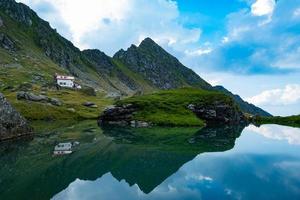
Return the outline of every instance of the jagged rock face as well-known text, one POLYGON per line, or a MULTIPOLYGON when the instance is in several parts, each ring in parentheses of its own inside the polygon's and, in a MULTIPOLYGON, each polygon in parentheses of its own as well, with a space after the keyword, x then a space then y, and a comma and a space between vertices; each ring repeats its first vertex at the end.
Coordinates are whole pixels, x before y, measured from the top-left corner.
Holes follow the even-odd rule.
POLYGON ((83 53, 89 60, 92 63, 96 66, 97 67, 95 67, 98 72, 111 73, 112 71, 115 67, 113 63, 111 58, 104 53, 99 50, 93 49, 89 50, 84 50, 83 53))
POLYGON ((4 11, 4 12, 12 18, 19 22, 20 22, 29 26, 31 26, 33 22, 32 23, 32 18, 37 15, 30 9, 30 8, 22 4, 16 4, 14 0, 1 0, 0 2, 0 6, 4 11))
POLYGON ((5 49, 11 51, 17 50, 16 49, 15 43, 8 37, 8 36, 3 33, 0 33, 0 46, 5 49))
POLYGON ((232 125, 235 124, 242 124, 247 122, 246 118, 245 117, 241 111, 235 106, 221 101, 213 101, 215 102, 210 102, 210 104, 209 105, 200 103, 195 105, 193 104, 188 105, 188 109, 194 112, 198 118, 205 120, 208 125, 210 125, 223 124, 221 125, 228 124, 232 125))
POLYGON ((114 55, 114 58, 122 62, 132 70, 137 73, 142 75, 145 79, 152 83, 156 87, 162 89, 167 89, 178 88, 188 86, 192 86, 207 89, 211 87, 211 86, 190 69, 181 64, 177 59, 168 53, 151 39, 147 38, 138 46, 132 45, 127 51, 121 50, 114 55))
POLYGON ((4 24, 3 20, 2 19, 0 15, 0 26, 1 28, 4 24))
POLYGON ((11 139, 23 136, 32 134, 32 130, 25 119, 8 103, 4 96, 0 92, 0 141, 3 140, 11 139))

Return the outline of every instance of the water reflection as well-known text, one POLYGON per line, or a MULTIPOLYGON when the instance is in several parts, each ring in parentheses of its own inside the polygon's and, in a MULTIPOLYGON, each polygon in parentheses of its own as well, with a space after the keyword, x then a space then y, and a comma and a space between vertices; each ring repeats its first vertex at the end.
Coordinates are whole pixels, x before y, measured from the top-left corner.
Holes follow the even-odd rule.
MULTIPOLYGON (((291 145, 284 140, 278 140, 270 139, 259 132, 251 127, 244 131, 242 136, 237 140, 237 144, 234 149, 225 152, 207 153, 200 154, 190 162, 186 163, 175 173, 170 176, 149 193, 144 192, 139 183, 132 185, 123 180, 119 182, 111 173, 107 173, 94 181, 86 181, 78 179, 69 185, 69 187, 53 197, 53 199, 126 199, 130 200, 141 199, 185 199, 189 200, 198 199, 299 199, 300 195, 300 147, 296 145, 291 145)), ((196 134, 195 138, 200 139, 216 138, 214 132, 209 130, 207 134, 196 134)), ((262 126, 261 130, 274 128, 274 133, 279 127, 269 126, 262 126)), ((218 142, 223 141, 219 137, 218 142)), ((219 135, 217 130, 216 136, 219 135)))
MULTIPOLYGON (((88 199, 102 198, 96 193, 90 192, 99 182, 106 185, 97 190, 103 193, 103 199, 113 199, 110 192, 120 195, 123 189, 134 195, 147 197, 151 194, 167 189, 158 187, 175 173, 179 177, 181 172, 177 172, 183 165, 193 159, 200 153, 207 152, 225 151, 234 147, 236 138, 240 136, 243 127, 229 127, 207 128, 200 131, 195 128, 164 128, 142 129, 110 129, 100 130, 95 123, 86 122, 80 124, 63 127, 51 127, 51 131, 46 133, 42 131, 31 141, 9 144, 1 144, 0 160, 1 164, 0 175, 0 199, 49 199, 59 192, 64 191, 54 197, 60 199, 70 195, 70 191, 74 191, 76 196, 69 199, 81 198, 88 199), (68 141, 71 140, 81 141, 79 150, 70 156, 56 157, 51 156, 54 145, 58 142, 68 141), (84 190, 80 186, 88 185, 84 190), (111 188, 107 187, 111 184, 111 188)), ((211 181, 209 177, 197 173, 197 178, 206 181, 211 181)))
POLYGON ((293 144, 300 145, 300 129, 291 127, 276 125, 271 125, 259 127, 256 127, 252 125, 248 127, 247 126, 247 130, 255 132, 264 136, 264 137, 276 140, 287 140, 289 144, 293 144))

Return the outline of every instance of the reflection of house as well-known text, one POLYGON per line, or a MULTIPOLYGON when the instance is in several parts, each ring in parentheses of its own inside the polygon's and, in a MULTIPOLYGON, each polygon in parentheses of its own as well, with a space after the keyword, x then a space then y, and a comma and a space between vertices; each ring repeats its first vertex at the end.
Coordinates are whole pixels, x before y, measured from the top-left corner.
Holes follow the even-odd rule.
POLYGON ((56 82, 59 86, 63 87, 74 88, 80 89, 81 87, 80 85, 74 82, 75 78, 72 76, 68 76, 60 75, 56 74, 55 77, 56 82))

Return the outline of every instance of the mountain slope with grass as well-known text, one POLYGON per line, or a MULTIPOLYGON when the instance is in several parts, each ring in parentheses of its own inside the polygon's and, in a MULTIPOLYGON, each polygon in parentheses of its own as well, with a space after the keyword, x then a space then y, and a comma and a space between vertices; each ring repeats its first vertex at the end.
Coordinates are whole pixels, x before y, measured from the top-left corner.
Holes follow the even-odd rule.
POLYGON ((103 126, 110 125, 141 127, 146 127, 154 125, 165 126, 198 126, 200 127, 205 125, 236 124, 248 123, 244 115, 231 97, 219 92, 189 88, 182 88, 180 89, 165 90, 147 95, 131 97, 117 102, 116 106, 105 110, 98 123, 103 126))
MULTIPOLYGON (((38 82, 39 85, 51 82, 53 77, 54 73, 69 74, 75 76, 81 84, 90 86, 104 92, 114 92, 128 94, 133 94, 141 88, 146 83, 139 80, 141 79, 138 75, 130 76, 109 57, 99 50, 91 50, 81 51, 70 42, 58 34, 55 29, 51 28, 49 23, 39 18, 37 14, 28 7, 21 3, 17 3, 13 0, 1 0, 0 5, 0 17, 1 21, 0 26, 0 58, 1 56, 0 65, 3 71, 0 75, 1 79, 4 79, 6 75, 16 76, 16 71, 20 71, 17 75, 18 79, 11 80, 11 78, 7 78, 10 85, 17 85, 25 81, 32 82, 36 73, 44 78, 38 82)), ((147 89, 152 87, 145 86, 147 89)))
MULTIPOLYGON (((186 87, 210 90, 215 90, 212 86, 190 69, 186 67, 152 40, 148 37, 138 46, 132 45, 127 51, 121 50, 115 54, 113 58, 98 50, 92 49, 82 51, 76 47, 69 41, 61 36, 45 21, 26 5, 10 0, 0 0, 0 90, 15 107, 28 119, 52 119, 69 118, 73 119, 88 118, 95 118, 108 105, 113 103, 113 98, 118 98, 128 96, 147 94, 163 90, 186 87), (65 89, 59 91, 55 91, 53 76, 56 73, 66 75, 73 75, 78 83, 84 87, 83 91, 77 91, 65 89), (62 101, 62 106, 57 107, 46 103, 24 101, 16 99, 18 91, 27 91, 39 95, 46 95, 49 99, 54 98, 62 101), (83 102, 94 102, 98 108, 93 110, 82 106, 83 102), (87 93, 92 87, 96 92, 87 93)), ((267 115, 256 107, 249 105, 252 109, 245 109, 241 105, 245 102, 240 99, 237 103, 243 111, 255 115, 267 115)))

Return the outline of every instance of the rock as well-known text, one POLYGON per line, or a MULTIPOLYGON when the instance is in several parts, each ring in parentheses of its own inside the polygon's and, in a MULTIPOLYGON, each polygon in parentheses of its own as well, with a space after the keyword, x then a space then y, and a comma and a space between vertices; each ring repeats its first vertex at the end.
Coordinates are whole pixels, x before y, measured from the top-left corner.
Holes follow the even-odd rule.
POLYGON ((0 16, 0 26, 1 28, 4 24, 2 18, 0 16))
POLYGON ((8 36, 3 33, 0 33, 0 46, 7 50, 14 51, 16 50, 16 48, 15 44, 8 36))
POLYGON ((27 135, 31 135, 33 132, 32 128, 29 126, 27 122, 7 101, 5 97, 0 93, 0 141, 3 140, 11 139, 27 135))
POLYGON ((35 102, 43 101, 48 102, 48 97, 43 95, 35 95, 35 94, 22 91, 20 92, 18 92, 17 95, 17 99, 20 100, 24 99, 30 101, 37 101, 35 102))
POLYGON ((68 108, 67 110, 73 113, 75 113, 77 111, 73 108, 68 108))
POLYGON ((24 100, 37 102, 50 103, 52 105, 57 106, 61 106, 62 104, 63 103, 59 100, 55 98, 50 98, 44 95, 36 95, 32 93, 28 92, 27 92, 22 91, 17 93, 17 99, 20 100, 24 100))
POLYGON ((137 111, 137 107, 131 104, 126 104, 128 105, 116 106, 111 106, 105 109, 103 113, 99 118, 98 123, 101 126, 108 125, 127 126, 141 127, 146 126, 146 122, 138 122, 134 121, 133 117, 133 113, 137 111))
POLYGON ((196 104, 190 104, 186 107, 195 113, 199 118, 204 120, 206 121, 208 125, 213 124, 236 124, 245 123, 247 122, 246 118, 243 114, 238 108, 237 106, 229 104, 225 102, 217 101, 213 101, 215 102, 210 102, 210 104, 205 104, 205 105, 201 103, 194 105, 196 104))
POLYGON ((96 106, 95 105, 95 103, 91 102, 85 102, 81 105, 88 107, 96 106))
POLYGON ((50 98, 49 100, 51 104, 57 106, 61 106, 62 104, 62 102, 55 98, 50 98))

